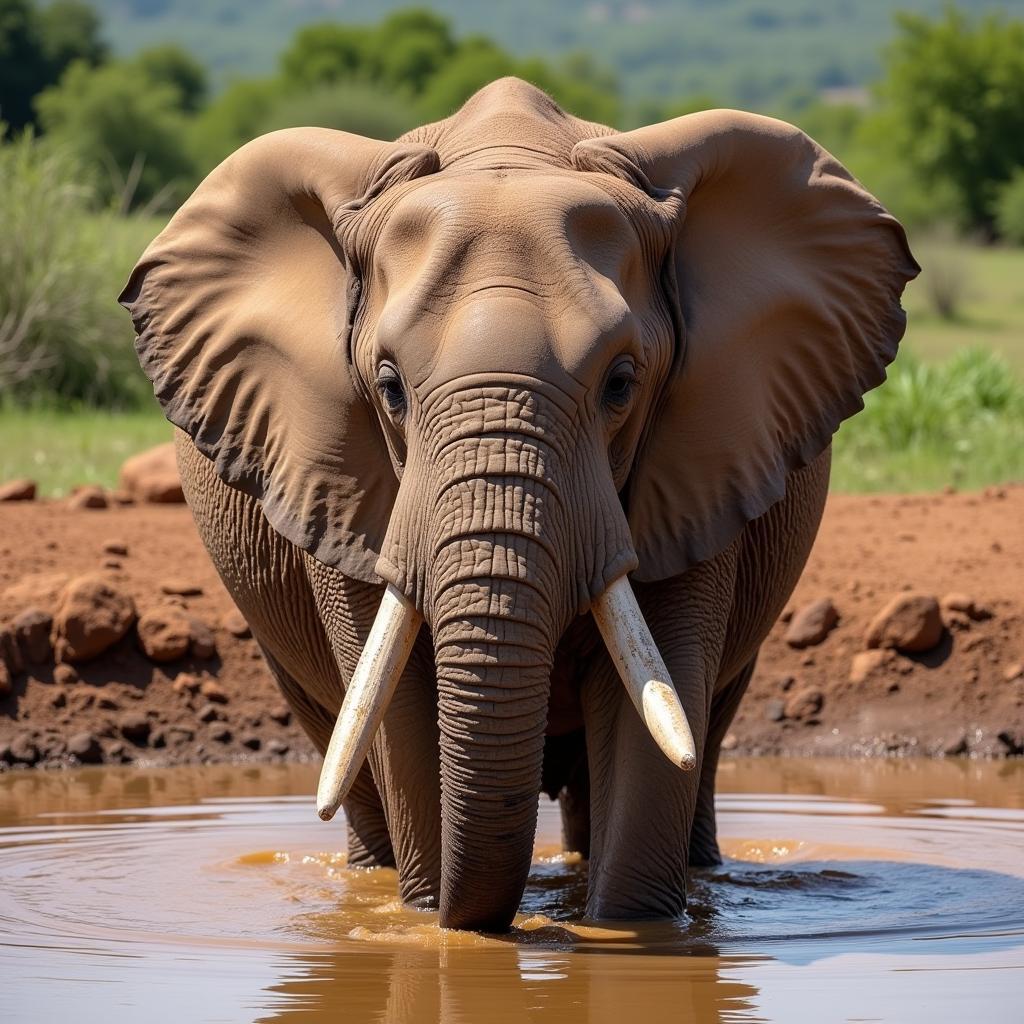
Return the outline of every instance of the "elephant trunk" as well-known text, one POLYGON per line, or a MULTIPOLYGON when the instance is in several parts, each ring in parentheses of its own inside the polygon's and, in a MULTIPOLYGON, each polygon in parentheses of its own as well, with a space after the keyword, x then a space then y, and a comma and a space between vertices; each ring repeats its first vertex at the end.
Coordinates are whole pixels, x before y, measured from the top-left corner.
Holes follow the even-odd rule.
POLYGON ((535 832, 554 645, 546 629, 550 616, 545 600, 529 585, 519 581, 489 582, 466 582, 445 590, 436 602, 446 621, 435 633, 435 652, 438 687, 442 808, 440 913, 442 926, 500 931, 509 926, 520 901, 530 866, 535 832))
POLYGON ((503 931, 510 924, 525 886, 533 849, 554 648, 568 618, 572 583, 568 558, 555 555, 565 544, 564 515, 544 480, 526 472, 466 479, 444 487, 439 498, 427 612, 433 635, 438 693, 442 808, 440 913, 443 926, 503 931))

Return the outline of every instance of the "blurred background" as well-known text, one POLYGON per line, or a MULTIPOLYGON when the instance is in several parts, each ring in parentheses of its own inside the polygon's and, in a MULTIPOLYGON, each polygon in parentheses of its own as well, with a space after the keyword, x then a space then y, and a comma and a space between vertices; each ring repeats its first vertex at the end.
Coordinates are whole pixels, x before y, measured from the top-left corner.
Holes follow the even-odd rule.
POLYGON ((0 479, 31 476, 49 496, 86 482, 110 486, 124 457, 171 436, 134 358, 130 320, 114 299, 140 252, 206 172, 256 134, 290 126, 322 125, 388 140, 421 123, 445 117, 487 81, 510 73, 531 80, 576 115, 625 129, 717 105, 736 107, 792 120, 830 150, 907 225, 923 274, 907 291, 911 330, 888 381, 837 437, 833 487, 842 491, 907 491, 978 487, 1024 478, 1024 1, 999 4, 934 0, 688 0, 520 2, 495 5, 456 0, 415 7, 379 0, 55 0, 0 0, 0 479))

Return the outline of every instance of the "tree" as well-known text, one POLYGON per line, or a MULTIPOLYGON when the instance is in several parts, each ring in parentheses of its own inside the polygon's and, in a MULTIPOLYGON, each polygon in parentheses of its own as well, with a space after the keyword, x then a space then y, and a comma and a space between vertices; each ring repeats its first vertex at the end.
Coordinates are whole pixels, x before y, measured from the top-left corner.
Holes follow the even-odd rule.
POLYGON ((16 131, 35 121, 33 99, 42 91, 57 81, 67 66, 76 59, 93 66, 106 58, 106 47, 99 36, 99 21, 92 9, 77 0, 61 0, 39 11, 29 0, 0 0, 0 118, 16 131))
POLYGON ((956 196, 964 225, 990 233, 994 227, 996 200, 1000 189, 1024 162, 1024 22, 993 15, 974 22, 951 7, 938 21, 908 14, 899 16, 899 35, 887 54, 886 76, 879 90, 895 145, 894 157, 903 161, 918 174, 927 188, 950 188, 956 196))
POLYGON ((104 62, 108 56, 108 47, 101 37, 101 24, 99 16, 90 6, 77 0, 57 0, 39 10, 43 48, 50 63, 52 80, 58 80, 64 69, 77 59, 94 66, 104 62))
POLYGON ((54 140, 66 146, 88 168, 93 169, 97 194, 126 208, 135 202, 158 203, 179 199, 194 170, 184 143, 184 120, 179 108, 180 95, 172 85, 153 82, 136 64, 116 62, 93 69, 83 62, 74 62, 58 84, 41 93, 36 103, 41 123, 54 140))
POLYGON ((366 29, 327 22, 309 25, 298 32, 280 58, 281 74, 286 83, 292 86, 308 88, 358 76, 368 70, 371 32, 366 29))
POLYGON ((152 83, 169 85, 178 92, 180 109, 188 113, 195 113, 204 105, 208 90, 208 82, 206 70, 195 58, 175 44, 166 44, 142 50, 133 61, 152 83))

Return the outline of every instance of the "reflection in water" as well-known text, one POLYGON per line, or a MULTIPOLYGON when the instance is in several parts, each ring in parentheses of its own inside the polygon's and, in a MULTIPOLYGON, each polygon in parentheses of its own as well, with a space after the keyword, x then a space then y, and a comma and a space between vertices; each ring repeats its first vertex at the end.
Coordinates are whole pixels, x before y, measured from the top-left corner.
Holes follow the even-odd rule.
POLYGON ((109 769, 0 775, 0 1019, 18 1024, 72 1017, 76 1020, 472 1022, 556 1020, 560 1022, 916 1020, 963 1020, 965 1004, 993 1021, 1017 1019, 1024 978, 1024 763, 732 761, 723 766, 720 811, 728 862, 692 878, 689 920, 672 924, 611 926, 581 922, 587 865, 554 849, 559 826, 552 805, 543 803, 537 857, 514 934, 501 939, 439 931, 435 915, 406 909, 397 900, 393 871, 350 872, 332 847, 344 831, 318 822, 312 809, 316 772, 311 766, 210 767, 151 771, 109 769))

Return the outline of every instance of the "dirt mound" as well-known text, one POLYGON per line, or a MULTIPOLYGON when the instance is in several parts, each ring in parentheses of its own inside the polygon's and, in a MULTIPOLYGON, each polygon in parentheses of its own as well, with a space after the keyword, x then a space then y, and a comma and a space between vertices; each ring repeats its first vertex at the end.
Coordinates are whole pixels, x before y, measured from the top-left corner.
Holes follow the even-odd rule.
MULTIPOLYGON (((0 507, 0 766, 74 763, 159 763, 314 756, 311 747, 288 711, 262 662, 256 643, 205 555, 186 507, 154 504, 81 509, 67 503, 18 501, 0 507)), ((924 754, 1010 755, 1024 753, 1024 485, 975 493, 908 497, 832 496, 817 544, 792 601, 765 644, 754 680, 725 746, 739 752, 891 755, 924 754)))

